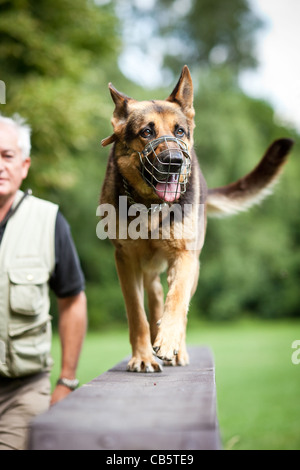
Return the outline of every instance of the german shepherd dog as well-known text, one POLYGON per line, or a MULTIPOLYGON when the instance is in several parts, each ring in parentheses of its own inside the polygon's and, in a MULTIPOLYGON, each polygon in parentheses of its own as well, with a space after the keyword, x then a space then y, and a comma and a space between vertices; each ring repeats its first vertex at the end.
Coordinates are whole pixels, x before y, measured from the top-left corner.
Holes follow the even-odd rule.
MULTIPOLYGON (((199 275, 199 257, 203 243, 206 227, 206 216, 210 214, 218 216, 234 214, 247 209, 260 201, 268 194, 281 172, 293 143, 291 139, 279 139, 271 145, 258 165, 253 171, 236 182, 224 187, 208 190, 193 147, 194 115, 192 78, 186 65, 174 90, 165 101, 161 100, 139 102, 119 92, 109 83, 109 88, 115 107, 112 120, 113 134, 102 141, 103 147, 113 143, 99 204, 111 204, 119 214, 120 195, 126 197, 128 211, 134 204, 144 205, 147 211, 146 222, 153 214, 152 209, 162 213, 165 206, 182 208, 183 214, 181 221, 170 217, 170 237, 161 237, 162 215, 158 220, 159 236, 134 238, 118 236, 119 219, 116 217, 117 231, 113 240, 117 270, 126 306, 132 350, 132 357, 128 364, 128 370, 136 372, 157 372, 162 369, 155 356, 162 359, 164 364, 184 366, 190 363, 185 343, 187 316, 190 301, 196 289, 199 275), (165 301, 159 274, 167 269, 168 292, 165 301), (191 229, 187 236, 175 237, 176 226, 183 224, 191 229), (144 289, 148 295, 149 323, 144 309, 144 289), (190 249, 191 234, 201 242, 190 249), (199 210, 202 214, 199 220, 199 210)), ((127 227, 133 218, 128 216, 127 227)))

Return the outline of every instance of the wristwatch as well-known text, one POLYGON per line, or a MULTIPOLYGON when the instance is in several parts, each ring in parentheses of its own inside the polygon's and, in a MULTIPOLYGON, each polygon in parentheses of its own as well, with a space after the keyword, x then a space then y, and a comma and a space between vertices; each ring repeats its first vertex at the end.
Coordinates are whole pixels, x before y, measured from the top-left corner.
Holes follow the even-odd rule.
POLYGON ((63 385, 67 387, 68 388, 73 391, 77 388, 79 384, 79 380, 77 379, 73 379, 63 378, 59 378, 57 382, 57 385, 63 385))

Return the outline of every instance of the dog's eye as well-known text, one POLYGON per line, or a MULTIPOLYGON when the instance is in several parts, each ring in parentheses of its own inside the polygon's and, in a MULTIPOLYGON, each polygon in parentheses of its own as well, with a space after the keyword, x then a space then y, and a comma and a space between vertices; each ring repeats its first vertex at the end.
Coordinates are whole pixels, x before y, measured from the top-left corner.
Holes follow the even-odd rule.
POLYGON ((153 130, 149 128, 147 128, 143 129, 140 133, 140 136, 144 138, 148 138, 152 136, 153 136, 153 130))
POLYGON ((185 130, 183 128, 179 127, 180 128, 176 129, 175 135, 180 138, 184 137, 185 133, 185 130))

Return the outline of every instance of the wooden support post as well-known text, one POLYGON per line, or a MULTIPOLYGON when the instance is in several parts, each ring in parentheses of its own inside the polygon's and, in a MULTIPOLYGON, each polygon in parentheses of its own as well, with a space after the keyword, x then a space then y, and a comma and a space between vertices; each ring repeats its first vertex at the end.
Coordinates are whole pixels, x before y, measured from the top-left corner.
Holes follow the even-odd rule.
POLYGON ((210 350, 205 347, 189 348, 191 363, 188 367, 164 367, 163 373, 145 374, 126 372, 126 360, 71 394, 63 401, 54 406, 46 413, 36 418, 31 424, 29 449, 34 450, 214 450, 220 449, 220 443, 216 410, 216 393, 214 364, 210 350))

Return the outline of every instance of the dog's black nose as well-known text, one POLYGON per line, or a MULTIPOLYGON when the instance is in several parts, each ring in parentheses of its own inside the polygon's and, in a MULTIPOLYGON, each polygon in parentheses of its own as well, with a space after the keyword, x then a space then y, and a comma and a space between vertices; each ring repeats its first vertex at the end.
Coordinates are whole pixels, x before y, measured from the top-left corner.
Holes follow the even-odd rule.
POLYGON ((182 152, 178 151, 179 152, 170 152, 170 163, 173 165, 178 165, 180 168, 183 163, 183 157, 182 152))
POLYGON ((173 169, 174 172, 179 171, 184 162, 183 155, 181 151, 173 150, 166 150, 162 152, 158 155, 158 157, 159 161, 164 165, 171 165, 173 169))

